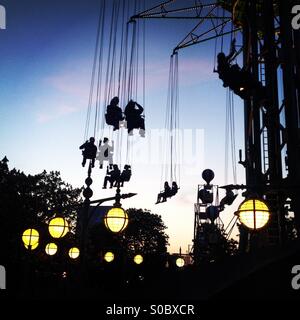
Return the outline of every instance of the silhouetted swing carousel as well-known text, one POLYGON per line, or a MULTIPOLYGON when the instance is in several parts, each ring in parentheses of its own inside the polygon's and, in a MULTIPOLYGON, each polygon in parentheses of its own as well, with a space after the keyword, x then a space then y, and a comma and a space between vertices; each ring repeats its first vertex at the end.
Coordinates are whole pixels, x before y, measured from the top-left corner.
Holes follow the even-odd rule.
MULTIPOLYGON (((131 165, 133 156, 131 136, 134 134, 134 130, 139 130, 140 137, 145 137, 145 25, 129 18, 129 2, 114 0, 110 7, 105 0, 101 4, 94 56, 84 137, 85 143, 80 146, 83 156, 82 166, 86 166, 86 161, 90 159, 89 170, 95 167, 95 161, 99 161, 99 168, 104 169, 104 163, 107 163, 103 185, 103 189, 118 187, 123 187, 125 182, 129 182, 132 174, 131 165), (124 162, 122 151, 124 144, 124 129, 127 129, 126 159, 124 162), (142 46, 142 63, 139 58, 139 50, 142 46), (138 80, 142 72, 142 81, 138 80), (138 86, 142 82, 142 91, 138 86), (120 169, 125 161, 122 172, 120 169), (105 20, 110 15, 110 21, 105 20), (139 90, 143 93, 138 95, 139 90), (138 101, 142 101, 142 105, 138 101)), ((179 123, 178 96, 178 56, 175 52, 170 59, 169 83, 165 123, 165 147, 164 162, 162 168, 163 189, 158 195, 156 204, 163 202, 176 195, 179 189, 180 170, 179 165, 179 136, 178 127, 179 123)), ((134 9, 139 10, 140 3, 135 0, 134 9)))
MULTIPOLYGON (((138 129, 141 137, 145 137, 145 121, 144 108, 137 102, 138 98, 139 70, 143 72, 142 102, 145 107, 145 41, 142 42, 144 52, 142 62, 140 62, 138 52, 140 45, 139 37, 145 37, 145 30, 140 31, 141 27, 138 22, 126 23, 129 19, 130 4, 126 1, 115 0, 112 2, 102 1, 100 11, 95 48, 86 121, 84 138, 86 142, 80 146, 83 157, 82 166, 84 167, 87 160, 90 160, 89 169, 94 168, 96 159, 99 163, 99 168, 103 169, 104 163, 107 163, 106 172, 103 184, 105 190, 109 184, 109 188, 118 187, 123 187, 125 182, 129 182, 132 174, 131 167, 131 145, 129 136, 133 135, 135 129, 138 129), (124 143, 124 133, 122 129, 127 129, 126 162, 123 158, 122 151, 124 143), (123 171, 119 170, 125 161, 123 171), (125 106, 124 110, 118 105, 125 106), (110 16, 110 21, 105 20, 110 16)), ((134 10, 140 9, 136 0, 134 10)))
POLYGON ((180 169, 179 163, 180 161, 179 138, 179 102, 178 79, 178 53, 171 54, 170 60, 169 79, 168 94, 166 110, 165 125, 166 130, 164 139, 165 147, 164 163, 162 166, 162 179, 164 179, 163 186, 163 190, 158 194, 156 204, 164 202, 176 195, 179 189, 180 169))

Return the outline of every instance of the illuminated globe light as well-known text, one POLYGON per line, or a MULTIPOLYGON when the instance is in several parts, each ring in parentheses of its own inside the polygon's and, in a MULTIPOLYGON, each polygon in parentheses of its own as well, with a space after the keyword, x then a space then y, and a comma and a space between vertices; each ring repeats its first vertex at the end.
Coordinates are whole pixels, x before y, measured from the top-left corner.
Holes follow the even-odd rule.
POLYGON ((45 250, 46 254, 50 255, 51 256, 56 254, 58 248, 56 244, 54 243, 49 243, 48 245, 47 243, 45 250))
POLYGON ((50 235, 54 238, 61 238, 65 236, 68 232, 69 231, 69 227, 68 223, 64 218, 60 217, 56 217, 56 218, 51 219, 48 227, 50 235))
POLYGON ((39 244, 39 232, 35 229, 28 229, 24 231, 22 236, 22 240, 26 249, 33 250, 37 248, 39 244))
POLYGON ((69 250, 69 254, 68 252, 70 258, 73 259, 77 259, 79 257, 80 253, 80 252, 79 248, 75 247, 73 247, 69 250))
POLYGON ((104 260, 109 263, 113 261, 114 259, 114 253, 112 252, 107 252, 104 257, 104 260))
POLYGON ((176 259, 176 266, 180 268, 184 267, 185 263, 184 259, 180 257, 176 259))
POLYGON ((124 230, 125 230, 128 225, 128 216, 126 212, 120 207, 114 207, 108 211, 104 218, 104 222, 107 229, 114 233, 118 233, 123 231, 124 230))
POLYGON ((142 256, 138 254, 138 255, 135 256, 134 259, 133 258, 135 264, 139 265, 144 262, 142 261, 144 260, 142 256))
POLYGON ((250 229, 255 230, 263 228, 268 222, 270 217, 270 211, 267 205, 262 200, 254 199, 249 199, 242 202, 237 211, 235 214, 237 215, 241 223, 246 227, 250 229))

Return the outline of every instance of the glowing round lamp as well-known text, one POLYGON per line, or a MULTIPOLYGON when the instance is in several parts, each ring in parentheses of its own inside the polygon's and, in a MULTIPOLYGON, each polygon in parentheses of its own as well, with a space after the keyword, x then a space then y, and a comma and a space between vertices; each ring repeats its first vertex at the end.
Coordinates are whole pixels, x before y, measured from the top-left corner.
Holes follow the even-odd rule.
POLYGON ((47 244, 47 245, 45 249, 46 254, 51 256, 56 254, 57 250, 57 245, 54 243, 51 243, 47 244))
POLYGON ((107 252, 104 257, 104 260, 109 263, 113 261, 114 259, 114 253, 112 252, 107 252))
POLYGON ((63 218, 61 217, 57 217, 50 220, 48 228, 49 230, 50 235, 54 238, 61 238, 65 236, 69 230, 69 226, 67 221, 63 218))
POLYGON ((135 264, 139 265, 144 262, 142 261, 144 260, 142 256, 138 254, 138 255, 135 256, 134 259, 133 258, 135 264))
POLYGON ((180 257, 176 259, 176 266, 180 268, 184 267, 185 263, 184 259, 180 257))
POLYGON ((248 199, 244 201, 243 201, 236 212, 235 213, 238 217, 240 222, 246 227, 252 230, 255 230, 263 228, 268 222, 270 217, 270 211, 267 205, 262 200, 256 199, 248 199))
POLYGON ((118 207, 114 207, 108 211, 104 218, 104 222, 107 229, 114 233, 118 233, 121 232, 126 229, 126 228, 128 224, 128 216, 126 212, 122 208, 118 207))
POLYGON ((35 229, 28 229, 24 231, 22 236, 22 240, 26 249, 33 250, 37 248, 39 244, 39 232, 35 229))
POLYGON ((75 247, 72 247, 69 251, 69 257, 72 259, 77 259, 79 257, 80 253, 80 252, 79 248, 75 247))

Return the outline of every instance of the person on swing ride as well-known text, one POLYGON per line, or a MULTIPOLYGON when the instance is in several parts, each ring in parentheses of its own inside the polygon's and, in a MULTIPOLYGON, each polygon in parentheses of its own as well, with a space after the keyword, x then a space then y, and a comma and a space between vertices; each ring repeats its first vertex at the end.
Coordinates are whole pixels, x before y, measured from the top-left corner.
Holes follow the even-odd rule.
POLYGON ((249 71, 247 65, 242 68, 236 63, 232 65, 232 61, 236 58, 237 52, 235 46, 235 39, 233 39, 231 45, 231 49, 229 55, 227 56, 222 52, 219 53, 217 57, 217 73, 219 74, 219 78, 223 81, 223 87, 229 87, 232 91, 243 99, 248 98, 253 95, 256 94, 259 100, 262 101, 266 99, 266 92, 265 88, 261 82, 254 78, 253 74, 249 71))
POLYGON ((177 194, 179 188, 176 182, 174 181, 173 180, 170 194, 170 198, 171 197, 177 194))
POLYGON ((143 111, 144 111, 143 107, 136 102, 132 100, 130 100, 125 108, 125 115, 127 123, 128 134, 133 136, 133 129, 140 129, 140 133, 141 137, 145 137, 145 121, 143 116, 142 115, 143 111))
POLYGON ((95 139, 96 138, 92 137, 83 144, 78 148, 84 151, 82 151, 83 159, 82 166, 84 167, 86 163, 87 158, 88 159, 92 160, 92 167, 94 167, 96 155, 97 153, 97 147, 95 144, 95 139))
POLYGON ((109 171, 109 167, 107 165, 107 174, 104 179, 103 189, 106 189, 107 187, 107 183, 110 182, 110 188, 113 188, 114 183, 118 182, 120 178, 120 171, 118 167, 118 165, 114 164, 113 166, 113 170, 109 171))
MULTIPOLYGON (((217 56, 217 70, 216 70, 219 75, 219 79, 223 80, 223 86, 227 88, 230 84, 231 76, 231 62, 233 59, 236 52, 235 43, 236 40, 234 38, 231 44, 231 49, 229 55, 227 56, 222 52, 220 52, 217 56)), ((234 69, 239 66, 235 65, 233 71, 234 69)))
POLYGON ((102 144, 102 140, 100 140, 99 145, 99 151, 98 151, 96 159, 99 161, 99 166, 101 170, 103 167, 103 161, 108 161, 111 169, 113 165, 113 158, 114 146, 114 142, 112 139, 112 144, 110 147, 109 143, 109 139, 105 137, 103 140, 103 146, 102 144))
POLYGON ((158 194, 157 199, 157 200, 156 204, 164 202, 168 201, 167 200, 167 198, 171 191, 171 187, 170 187, 168 182, 166 181, 165 180, 164 186, 164 190, 158 194))
POLYGON ((158 196, 156 204, 167 201, 167 198, 170 198, 177 194, 179 188, 176 182, 174 180, 172 183, 172 187, 170 187, 168 182, 166 181, 164 185, 164 191, 158 194, 158 196), (162 198, 162 202, 161 200, 162 198))
POLYGON ((120 125, 120 122, 124 120, 124 118, 122 110, 118 105, 119 103, 119 99, 116 95, 110 102, 111 103, 107 106, 106 115, 105 113, 106 122, 108 125, 112 125, 114 131, 119 129, 120 125))
POLYGON ((125 165, 123 170, 118 181, 115 184, 116 187, 118 183, 120 183, 120 187, 123 187, 124 186, 124 182, 129 182, 132 174, 131 167, 130 165, 125 165))

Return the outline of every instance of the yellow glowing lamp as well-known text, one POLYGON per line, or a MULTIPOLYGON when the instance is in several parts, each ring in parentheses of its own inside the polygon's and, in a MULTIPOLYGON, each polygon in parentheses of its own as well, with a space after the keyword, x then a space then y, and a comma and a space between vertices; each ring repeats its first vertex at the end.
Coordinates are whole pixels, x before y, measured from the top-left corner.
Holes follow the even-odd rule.
POLYGON ((79 248, 75 247, 73 247, 69 250, 69 254, 68 252, 70 258, 73 259, 77 259, 79 257, 80 253, 80 252, 79 248))
POLYGON ((114 259, 114 253, 112 252, 107 252, 104 256, 104 260, 109 263, 113 261, 114 259))
POLYGON ((139 254, 135 256, 134 259, 133 258, 135 264, 139 265, 143 263, 143 259, 144 260, 142 255, 139 254))
POLYGON ((242 202, 238 209, 235 213, 238 217, 240 222, 246 227, 252 230, 255 230, 263 228, 268 222, 270 217, 270 211, 268 207, 264 201, 257 199, 246 199, 246 200, 242 202))
POLYGON ((176 259, 176 265, 179 269, 180 268, 184 267, 185 263, 184 259, 180 257, 176 259))
POLYGON ((46 254, 51 256, 56 254, 58 248, 56 244, 54 243, 49 243, 48 245, 47 243, 45 250, 46 254))
POLYGON ((108 211, 104 218, 104 222, 107 229, 114 233, 118 233, 124 231, 128 225, 128 216, 126 212, 120 207, 114 207, 108 211))
POLYGON ((50 235, 54 238, 61 238, 65 236, 68 232, 69 231, 69 227, 68 223, 64 218, 60 217, 57 217, 50 220, 48 228, 50 235))
POLYGON ((35 229, 28 229, 24 231, 22 236, 22 240, 26 249, 33 250, 37 248, 39 244, 39 232, 35 229))

